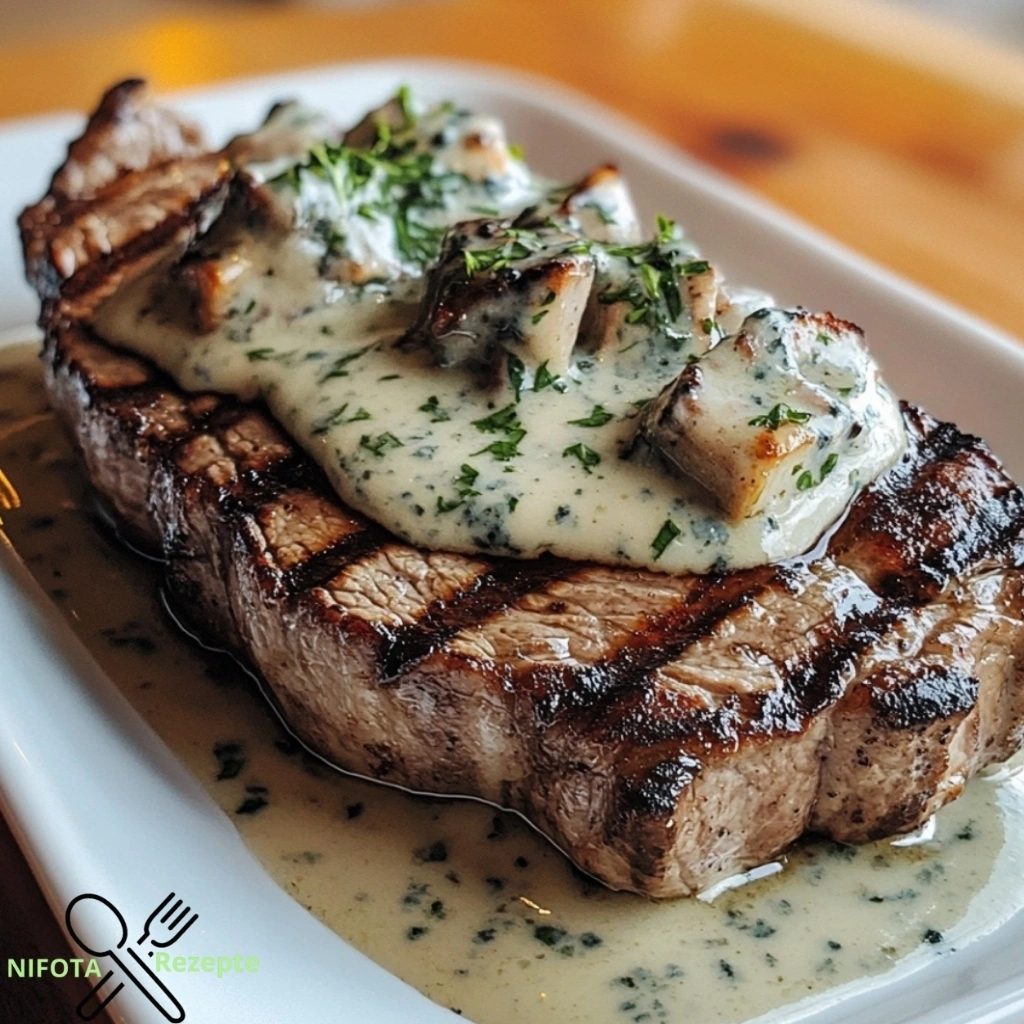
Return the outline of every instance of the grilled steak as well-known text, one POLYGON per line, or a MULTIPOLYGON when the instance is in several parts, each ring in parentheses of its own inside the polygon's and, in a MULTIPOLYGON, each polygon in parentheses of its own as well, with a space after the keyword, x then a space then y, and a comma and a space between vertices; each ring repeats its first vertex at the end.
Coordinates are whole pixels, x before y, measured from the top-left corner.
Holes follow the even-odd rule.
MULTIPOLYGON (((29 271, 44 300, 45 358, 50 394, 78 443, 93 483, 134 536, 165 554, 169 589, 198 628, 254 665, 292 729, 310 748, 345 769, 421 791, 478 796, 521 812, 583 868, 611 886, 659 897, 691 894, 730 874, 767 861, 808 829, 851 843, 911 830, 959 792, 972 772, 1015 751, 1024 732, 1024 687, 1016 663, 1024 644, 1024 497, 982 442, 905 405, 910 448, 896 466, 863 492, 829 542, 807 559, 740 572, 675 576, 550 559, 522 562, 417 550, 342 505, 317 468, 258 406, 212 394, 185 394, 149 363, 109 346, 91 332, 79 296, 105 294, 106 266, 123 278, 132 271, 116 247, 62 275, 51 256, 68 223, 103 198, 66 205, 55 188, 22 220, 29 271)), ((144 141, 128 175, 143 174, 193 151, 188 129, 176 154, 144 141)), ((124 101, 118 114, 148 139, 157 132, 124 101)), ((195 187, 192 225, 212 194, 195 187)), ((154 227, 154 245, 166 259, 167 232, 154 227)), ((102 160, 80 141, 72 159, 102 160)), ((123 245, 136 257, 145 247, 134 237, 123 245)))

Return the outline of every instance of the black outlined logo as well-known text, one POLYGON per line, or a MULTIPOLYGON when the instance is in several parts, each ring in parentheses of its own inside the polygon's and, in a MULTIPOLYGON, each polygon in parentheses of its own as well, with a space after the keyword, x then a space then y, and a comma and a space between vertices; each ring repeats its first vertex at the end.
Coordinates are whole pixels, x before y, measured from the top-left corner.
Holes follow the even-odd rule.
POLYGON ((133 943, 128 942, 128 926, 120 912, 108 899, 93 893, 83 893, 72 900, 66 911, 65 920, 68 932, 80 947, 97 958, 110 958, 115 966, 100 979, 75 1010, 80 1019, 91 1022, 120 992, 127 981, 135 985, 171 1024, 185 1021, 186 1012, 142 956, 152 958, 155 952, 173 945, 198 920, 198 915, 172 892, 159 904, 146 921, 140 938, 133 943))

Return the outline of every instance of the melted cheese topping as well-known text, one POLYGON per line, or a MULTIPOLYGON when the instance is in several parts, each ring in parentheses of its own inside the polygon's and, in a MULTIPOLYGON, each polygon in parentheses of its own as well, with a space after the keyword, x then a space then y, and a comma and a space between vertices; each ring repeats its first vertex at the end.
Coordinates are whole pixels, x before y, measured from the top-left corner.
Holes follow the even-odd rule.
POLYGON ((606 168, 575 189, 554 187, 510 154, 499 123, 444 106, 417 118, 392 108, 365 151, 321 145, 288 171, 254 168, 248 186, 273 213, 262 228, 212 229, 199 270, 231 295, 229 303, 202 318, 208 332, 197 334, 164 270, 124 290, 99 311, 100 334, 152 358, 187 389, 211 389, 264 400, 275 417, 320 464, 343 500, 407 541, 428 548, 533 558, 543 554, 681 572, 743 568, 802 554, 837 520, 859 488, 892 465, 906 444, 898 408, 857 340, 809 330, 818 351, 795 358, 807 345, 801 315, 772 309, 762 293, 729 294, 693 244, 665 221, 655 241, 640 243, 631 204, 614 171, 606 168), (645 426, 641 410, 677 385, 688 368, 703 372, 705 402, 694 406, 696 430, 661 415, 660 426, 645 426), (757 338, 757 358, 720 358, 757 338), (829 361, 830 342, 848 356, 829 361))

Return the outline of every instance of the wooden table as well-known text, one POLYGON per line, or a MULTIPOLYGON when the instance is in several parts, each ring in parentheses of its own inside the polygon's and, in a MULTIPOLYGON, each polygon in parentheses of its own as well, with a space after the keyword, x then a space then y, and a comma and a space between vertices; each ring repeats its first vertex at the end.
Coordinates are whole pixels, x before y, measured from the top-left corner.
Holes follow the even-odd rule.
MULTIPOLYGON (((140 73, 165 90, 233 77, 359 58, 409 56, 472 58, 547 75, 588 93, 734 176, 843 241, 1017 334, 1024 337, 1024 58, 894 9, 846 0, 513 0, 434 0, 337 11, 286 6, 232 10, 214 6, 186 16, 98 33, 0 45, 0 118, 89 106, 107 84, 120 77, 140 73)), ((60 936, 7 831, 0 831, 0 956, 61 956, 60 936)), ((25 1024, 72 1021, 77 988, 9 983, 0 969, 0 1018, 25 1024)))

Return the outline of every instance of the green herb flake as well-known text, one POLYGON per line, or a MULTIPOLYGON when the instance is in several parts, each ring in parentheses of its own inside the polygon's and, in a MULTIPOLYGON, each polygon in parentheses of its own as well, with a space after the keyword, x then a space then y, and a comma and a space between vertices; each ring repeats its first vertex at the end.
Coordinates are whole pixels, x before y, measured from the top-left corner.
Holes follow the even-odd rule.
POLYGON ((533 391, 538 392, 545 388, 554 385, 559 378, 548 370, 547 360, 539 366, 534 378, 533 391))
POLYGON ((696 260, 685 263, 682 267, 682 273, 686 276, 697 276, 707 273, 710 269, 710 265, 708 261, 704 260, 696 260))
POLYGON ((440 405, 437 396, 430 396, 426 402, 418 408, 418 411, 428 414, 432 423, 449 421, 451 418, 450 413, 440 405))
MULTIPOLYGON (((594 406, 589 415, 583 418, 568 421, 569 424, 591 428, 595 428, 603 426, 614 419, 613 413, 608 412, 602 405, 598 404, 594 406)), ((640 408, 651 400, 647 399, 632 403, 640 408)))
POLYGON ((653 299, 658 299, 661 275, 659 270, 650 264, 646 263, 640 267, 641 278, 644 288, 650 298, 653 299))
POLYGON ((659 559, 671 543, 681 534, 681 530, 671 519, 667 519, 662 526, 653 541, 651 545, 654 552, 655 560, 659 559))
POLYGON ((516 402, 520 401, 525 374, 525 367, 521 359, 512 352, 507 352, 507 369, 509 380, 514 392, 516 402))
POLYGON ((677 234, 677 227, 675 221, 659 214, 656 219, 657 225, 657 245, 664 245, 674 240, 677 234))
POLYGON ((464 499, 460 498, 449 499, 445 499, 438 495, 436 502, 435 510, 437 514, 444 514, 464 505, 464 499))
POLYGON ((550 947, 553 947, 566 938, 568 933, 565 930, 552 925, 535 925, 534 932, 534 936, 537 940, 550 947))
POLYGON ((591 474, 594 466, 600 464, 601 460, 601 456, 595 451, 582 443, 577 443, 566 448, 562 453, 563 457, 573 457, 578 459, 587 474, 591 474))
POLYGON ((319 383, 323 383, 328 380, 348 376, 349 372, 346 368, 350 363, 364 355, 369 350, 371 346, 366 346, 358 350, 347 353, 335 359, 327 370, 320 378, 319 383))
POLYGON ((838 461, 838 454, 833 452, 829 454, 823 463, 820 472, 820 480, 823 481, 834 469, 838 461))
POLYGON ((218 765, 218 771, 216 777, 218 781, 234 779, 240 774, 246 762, 246 758, 242 754, 241 744, 236 742, 214 744, 213 753, 218 765))
POLYGON ((476 455, 490 453, 496 461, 508 461, 522 454, 518 449, 518 445, 527 432, 522 429, 510 431, 506 439, 493 442, 484 448, 471 454, 476 455))
POLYGON ((246 352, 247 359, 251 362, 266 361, 272 358, 276 350, 271 347, 265 347, 263 348, 253 349, 246 352))
POLYGON ((804 470, 797 479, 796 485, 798 491, 806 491, 814 486, 814 481, 813 476, 810 471, 804 470))
POLYGON ((749 426, 764 427, 773 431, 778 429, 784 423, 804 424, 811 419, 811 413, 795 410, 784 403, 778 403, 766 414, 755 417, 747 422, 749 426))
POLYGON ((360 440, 360 447, 370 451, 375 457, 382 458, 388 449, 394 449, 405 446, 402 442, 390 432, 386 431, 373 438, 369 435, 363 435, 360 440))
POLYGON ((253 815, 269 804, 269 793, 266 787, 254 785, 246 786, 246 795, 240 805, 236 808, 235 813, 239 815, 253 815))
POLYGON ((515 405, 511 404, 484 418, 472 421, 472 425, 482 432, 489 433, 503 432, 514 426, 518 426, 518 413, 515 405))
POLYGON ((531 323, 535 326, 539 324, 547 315, 549 311, 548 309, 542 309, 531 317, 531 323))

